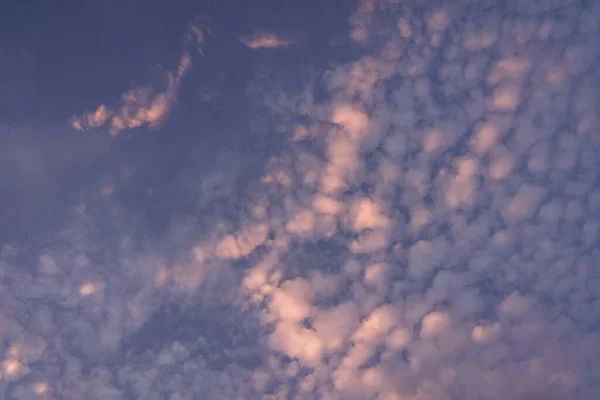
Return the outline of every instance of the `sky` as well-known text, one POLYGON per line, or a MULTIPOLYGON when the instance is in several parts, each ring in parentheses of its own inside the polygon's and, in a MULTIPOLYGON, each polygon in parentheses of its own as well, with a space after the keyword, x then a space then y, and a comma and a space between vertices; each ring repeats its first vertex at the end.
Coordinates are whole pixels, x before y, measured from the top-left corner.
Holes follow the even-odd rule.
POLYGON ((600 398, 600 62, 600 2, 583 0, 450 0, 256 1, 76 0, 23 2, 7 0, 0 7, 0 400, 258 399, 399 400, 590 400, 600 398))

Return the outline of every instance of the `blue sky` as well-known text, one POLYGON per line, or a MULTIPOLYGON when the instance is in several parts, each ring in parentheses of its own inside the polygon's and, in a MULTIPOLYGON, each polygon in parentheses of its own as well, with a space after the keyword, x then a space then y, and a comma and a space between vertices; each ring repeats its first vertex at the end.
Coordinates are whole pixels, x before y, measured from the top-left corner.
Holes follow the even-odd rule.
POLYGON ((419 400, 597 399, 600 395, 600 274, 598 270, 600 217, 599 154, 600 66, 600 3, 562 0, 451 1, 361 0, 351 2, 90 0, 59 2, 6 2, 0 18, 0 399, 346 399, 419 400))

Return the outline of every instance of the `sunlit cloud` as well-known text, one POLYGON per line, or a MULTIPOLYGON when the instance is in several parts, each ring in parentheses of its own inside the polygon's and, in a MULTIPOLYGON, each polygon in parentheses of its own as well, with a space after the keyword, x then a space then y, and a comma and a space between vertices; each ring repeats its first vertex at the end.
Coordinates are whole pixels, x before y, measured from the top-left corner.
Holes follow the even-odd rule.
MULTIPOLYGON (((191 53, 186 49, 181 56, 177 68, 173 71, 167 71, 165 75, 166 87, 158 91, 150 86, 135 87, 121 94, 120 106, 114 110, 103 104, 94 111, 73 117, 71 121, 72 128, 82 131, 98 128, 108 123, 110 134, 114 136, 125 130, 137 128, 143 126, 147 126, 151 129, 158 129, 164 122, 177 102, 177 97, 182 80, 191 68, 192 64, 191 53)), ((196 49, 201 52, 204 39, 204 34, 201 27, 196 25, 190 25, 186 38, 186 44, 193 44, 196 49)))
POLYGON ((22 363, 17 360, 11 359, 7 359, 9 360, 4 361, 3 365, 2 378, 8 381, 12 380, 23 374, 27 374, 27 368, 22 363))
MULTIPOLYGON (((70 214, 60 241, 29 250, 34 268, 22 268, 27 259, 5 250, 0 259, 1 294, 0 336, 7 344, 0 366, 13 398, 31 398, 49 393, 59 398, 148 398, 165 395, 174 398, 298 398, 400 400, 598 398, 600 279, 597 267, 600 220, 596 129, 598 96, 583 53, 567 49, 598 36, 597 24, 585 20, 589 13, 567 5, 582 29, 576 30, 526 2, 514 3, 515 13, 465 11, 452 5, 429 9, 412 3, 362 1, 352 19, 351 39, 368 44, 376 33, 382 45, 329 67, 320 82, 310 81, 295 93, 275 80, 262 84, 261 105, 279 117, 284 102, 290 118, 263 117, 285 134, 286 145, 258 155, 268 160, 257 171, 246 167, 245 151, 208 159, 213 169, 193 168, 175 177, 173 186, 185 179, 193 211, 180 211, 160 239, 139 240, 139 225, 127 219, 116 204, 112 185, 94 187, 99 201, 84 212, 70 214), (389 43, 403 45, 394 58, 389 56, 389 43), (242 159, 240 170, 230 166, 242 159)), ((191 59, 183 57, 164 91, 136 87, 126 92, 116 112, 105 107, 83 115, 78 128, 107 125, 117 133, 136 126, 158 127, 175 103, 180 80, 190 68, 191 59)))
POLYGON ((48 392, 50 388, 49 384, 46 382, 35 382, 33 386, 33 389, 34 393, 40 395, 48 392))
POLYGON ((101 284, 93 282, 87 282, 80 286, 79 290, 79 294, 82 296, 89 296, 97 292, 102 286, 101 284))
POLYGON ((110 111, 105 105, 101 105, 93 112, 86 113, 78 117, 73 118, 71 125, 75 130, 83 131, 97 128, 103 126, 113 113, 111 109, 110 111))
POLYGON ((292 42, 288 40, 282 38, 272 33, 257 33, 250 35, 244 36, 240 38, 240 41, 248 47, 252 49, 259 49, 263 48, 268 49, 273 49, 282 47, 286 47, 292 44, 292 42))

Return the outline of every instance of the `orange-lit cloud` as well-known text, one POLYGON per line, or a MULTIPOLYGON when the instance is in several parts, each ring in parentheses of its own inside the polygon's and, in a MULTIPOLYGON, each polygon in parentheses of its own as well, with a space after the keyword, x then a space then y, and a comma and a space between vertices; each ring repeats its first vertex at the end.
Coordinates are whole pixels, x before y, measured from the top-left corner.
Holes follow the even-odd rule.
MULTIPOLYGON (((145 245, 116 207, 110 208, 111 186, 103 186, 101 215, 80 211, 59 243, 40 250, 36 265, 25 268, 9 249, 0 250, 0 337, 7 345, 0 366, 0 379, 11 383, 11 398, 57 397, 78 398, 148 398, 159 392, 178 398, 305 398, 399 400, 598 398, 600 278, 597 267, 600 219, 600 190, 597 186, 597 96, 592 81, 574 74, 583 67, 567 57, 568 71, 557 54, 546 52, 556 44, 569 47, 567 32, 557 29, 563 40, 546 41, 545 12, 525 17, 526 5, 516 16, 449 8, 425 12, 407 2, 400 21, 371 14, 372 35, 393 44, 411 40, 403 55, 391 60, 383 50, 330 68, 321 81, 294 95, 277 82, 267 82, 260 99, 279 117, 282 102, 298 117, 279 123, 291 144, 276 148, 265 167, 257 172, 246 152, 229 149, 221 159, 208 156, 212 169, 195 166, 169 183, 171 195, 191 193, 194 208, 172 217, 172 229, 145 245), (496 43, 478 31, 509 22, 516 28, 496 43), (486 52, 473 52, 474 36, 494 54, 524 54, 493 61, 486 52), (453 46, 440 46, 443 30, 452 31, 453 46), (547 80, 561 68, 560 82, 547 80), (572 104, 572 111, 563 108, 560 98, 572 104), (84 367, 91 360, 96 365, 89 374, 84 367), (103 235, 94 236, 96 220, 103 235), (109 234, 121 240, 106 244, 109 234), (310 95, 324 89, 318 101, 310 95), (239 185, 247 177, 253 186, 239 185), (440 75, 431 80, 430 68, 440 75)), ((85 115, 80 126, 120 123, 119 129, 159 124, 175 101, 179 81, 189 68, 184 57, 161 93, 142 87, 126 91, 117 112, 104 108, 85 115)), ((387 1, 362 1, 375 7, 387 1)))
POLYGON ((105 124, 110 117, 114 112, 102 103, 96 110, 92 112, 88 112, 78 117, 73 118, 71 125, 74 129, 81 131, 97 128, 105 124))
POLYGON ((116 135, 123 130, 127 129, 136 128, 146 124, 152 129, 158 128, 168 115, 174 106, 182 78, 191 66, 191 61, 188 54, 184 54, 181 59, 177 72, 168 72, 167 77, 168 81, 167 88, 162 92, 155 94, 150 86, 131 89, 123 94, 122 96, 120 109, 110 121, 110 134, 116 135))
MULTIPOLYGON (((183 78, 192 66, 191 52, 185 49, 181 56, 176 70, 166 72, 166 79, 167 83, 165 89, 157 92, 152 86, 144 86, 132 88, 122 94, 119 108, 115 111, 102 103, 95 111, 85 113, 71 119, 71 127, 80 131, 84 131, 101 127, 108 123, 111 135, 116 136, 122 131, 146 125, 153 130, 159 128, 176 104, 178 92, 183 78)), ((191 25, 186 36, 186 46, 193 43, 197 50, 201 53, 201 46, 204 40, 204 35, 201 28, 196 25, 191 25)))
POLYGON ((252 49, 256 49, 263 48, 272 49, 282 47, 286 47, 293 43, 289 41, 281 38, 274 34, 270 33, 258 33, 240 38, 240 41, 248 47, 252 49))

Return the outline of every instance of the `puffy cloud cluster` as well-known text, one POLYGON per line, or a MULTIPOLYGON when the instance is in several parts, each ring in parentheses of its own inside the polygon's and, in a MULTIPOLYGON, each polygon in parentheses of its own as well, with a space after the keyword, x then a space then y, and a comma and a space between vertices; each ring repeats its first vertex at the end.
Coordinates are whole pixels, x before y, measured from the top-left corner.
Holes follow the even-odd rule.
MULTIPOLYGON (((329 96, 289 111, 304 120, 287 126, 291 147, 272 157, 262 174, 245 193, 238 192, 242 171, 200 177, 198 213, 168 235, 178 246, 135 251, 121 225, 114 222, 120 241, 98 250, 86 218, 63 234, 64 242, 38 254, 36 264, 10 247, 3 248, 0 326, 3 390, 9 398, 112 399, 146 398, 195 399, 379 399, 383 400, 518 399, 591 399, 600 397, 600 348, 600 273, 596 267, 599 254, 600 189, 597 185, 599 73, 595 68, 600 49, 587 45, 599 37, 600 5, 585 6, 576 2, 507 2, 503 7, 492 2, 480 10, 470 1, 405 3, 390 1, 382 11, 374 2, 360 29, 379 24, 376 51, 330 70, 314 91, 327 89, 329 96), (561 19, 547 11, 560 5, 561 19)), ((282 93, 266 91, 265 104, 270 106, 282 93)))

